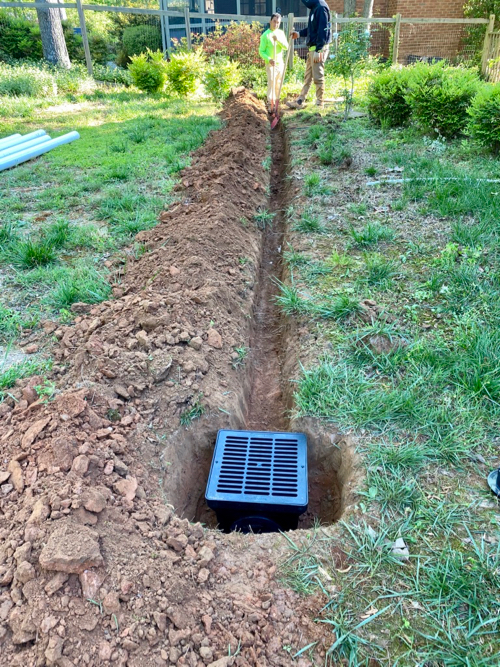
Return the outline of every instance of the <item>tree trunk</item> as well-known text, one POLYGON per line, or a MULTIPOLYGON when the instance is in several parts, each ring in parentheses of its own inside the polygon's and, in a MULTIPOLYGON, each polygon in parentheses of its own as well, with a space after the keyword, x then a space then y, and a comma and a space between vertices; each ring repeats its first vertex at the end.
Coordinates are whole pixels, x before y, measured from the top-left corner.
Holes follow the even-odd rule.
POLYGON ((374 0, 364 0, 363 12, 362 16, 366 18, 372 18, 373 12, 373 10, 374 0))
POLYGON ((44 58, 52 64, 58 65, 69 69, 71 65, 63 32, 61 18, 60 8, 50 8, 50 3, 45 0, 40 0, 47 3, 47 9, 43 9, 37 8, 38 21, 39 23, 44 58))
POLYGON ((343 14, 345 17, 349 17, 354 16, 354 15, 356 11, 356 0, 344 0, 344 7, 343 14))

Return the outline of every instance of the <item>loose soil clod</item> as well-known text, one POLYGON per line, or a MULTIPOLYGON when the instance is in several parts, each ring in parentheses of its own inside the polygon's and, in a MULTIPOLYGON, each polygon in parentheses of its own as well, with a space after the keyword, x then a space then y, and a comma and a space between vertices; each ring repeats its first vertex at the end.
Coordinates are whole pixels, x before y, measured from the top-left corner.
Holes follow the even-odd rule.
MULTIPOLYGON (((253 213, 266 205, 269 176, 262 168, 269 128, 263 105, 246 91, 229 100, 224 112, 226 128, 212 135, 182 176, 183 202, 161 215, 161 225, 139 235, 148 252, 129 264, 122 284, 114 289, 115 298, 80 314, 73 325, 57 330, 54 377, 59 384, 56 399, 45 403, 33 389, 42 379, 34 378, 17 393, 18 403, 4 402, 0 419, 0 652, 3 665, 125 665, 256 666, 293 664, 283 645, 304 646, 315 641, 314 654, 321 663, 331 639, 328 629, 312 621, 320 603, 313 596, 303 600, 276 580, 276 562, 287 548, 282 536, 225 536, 178 517, 204 518, 200 500, 207 478, 213 441, 218 427, 238 428, 256 422, 263 403, 247 403, 252 373, 231 363, 235 347, 250 345, 252 311, 256 302, 255 270, 260 260, 262 235, 252 222, 253 213)), ((331 460, 329 434, 315 434, 316 426, 302 423, 312 435, 311 454, 319 475, 339 471, 348 482, 348 458, 331 460)), ((268 352, 257 343, 254 361, 268 352)), ((271 390, 280 390, 278 368, 271 369, 278 379, 271 390)), ((304 656, 293 665, 314 664, 304 656)), ((276 415, 268 415, 269 426, 275 428, 276 415)))

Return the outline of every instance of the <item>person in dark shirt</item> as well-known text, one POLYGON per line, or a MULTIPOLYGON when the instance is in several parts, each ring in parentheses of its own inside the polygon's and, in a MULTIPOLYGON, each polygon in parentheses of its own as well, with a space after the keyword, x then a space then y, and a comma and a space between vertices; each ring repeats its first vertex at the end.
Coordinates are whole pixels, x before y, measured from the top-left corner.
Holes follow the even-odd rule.
POLYGON ((307 37, 306 44, 308 53, 303 87, 298 97, 293 102, 287 102, 287 106, 294 109, 303 107, 312 82, 314 82, 316 90, 316 106, 323 108, 324 86, 324 63, 328 57, 329 45, 331 35, 330 10, 325 0, 302 0, 303 4, 310 9, 307 27, 299 32, 293 31, 290 38, 307 37))

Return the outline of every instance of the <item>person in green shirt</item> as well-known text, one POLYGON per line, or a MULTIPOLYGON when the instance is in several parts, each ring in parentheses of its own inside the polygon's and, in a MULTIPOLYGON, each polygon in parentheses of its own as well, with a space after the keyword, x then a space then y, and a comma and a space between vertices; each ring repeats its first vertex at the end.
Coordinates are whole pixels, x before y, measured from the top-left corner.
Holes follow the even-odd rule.
POLYGON ((288 42, 284 32, 280 28, 281 16, 278 12, 271 15, 270 24, 270 28, 263 33, 260 41, 259 54, 265 62, 267 77, 267 91, 268 111, 272 112, 280 89, 280 85, 284 69, 284 63, 283 52, 288 50, 288 42))

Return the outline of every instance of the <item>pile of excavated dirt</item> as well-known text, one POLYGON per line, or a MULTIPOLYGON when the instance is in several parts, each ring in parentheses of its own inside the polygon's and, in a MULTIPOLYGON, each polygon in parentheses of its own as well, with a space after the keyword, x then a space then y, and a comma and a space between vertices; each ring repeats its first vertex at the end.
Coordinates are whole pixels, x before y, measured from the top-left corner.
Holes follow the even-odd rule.
POLYGON ((328 625, 313 622, 322 600, 300 597, 280 583, 276 568, 288 548, 282 535, 226 535, 189 521, 197 517, 217 428, 244 426, 250 369, 238 364, 235 348, 249 345, 262 236, 251 217, 268 203, 269 173, 262 169, 270 127, 262 104, 244 90, 230 99, 223 113, 225 128, 212 134, 182 175, 182 202, 162 214, 159 226, 138 236, 147 252, 128 264, 122 284, 114 289, 115 300, 91 307, 76 303, 74 325, 58 328, 48 321, 43 328, 56 336, 54 377, 58 388, 54 401, 37 397, 38 377, 16 387, 11 398, 0 404, 0 665, 116 665, 213 667, 322 664, 333 638, 328 625), (205 413, 186 429, 179 420, 199 405, 205 413), (294 661, 290 654, 315 641, 313 648, 294 661))

